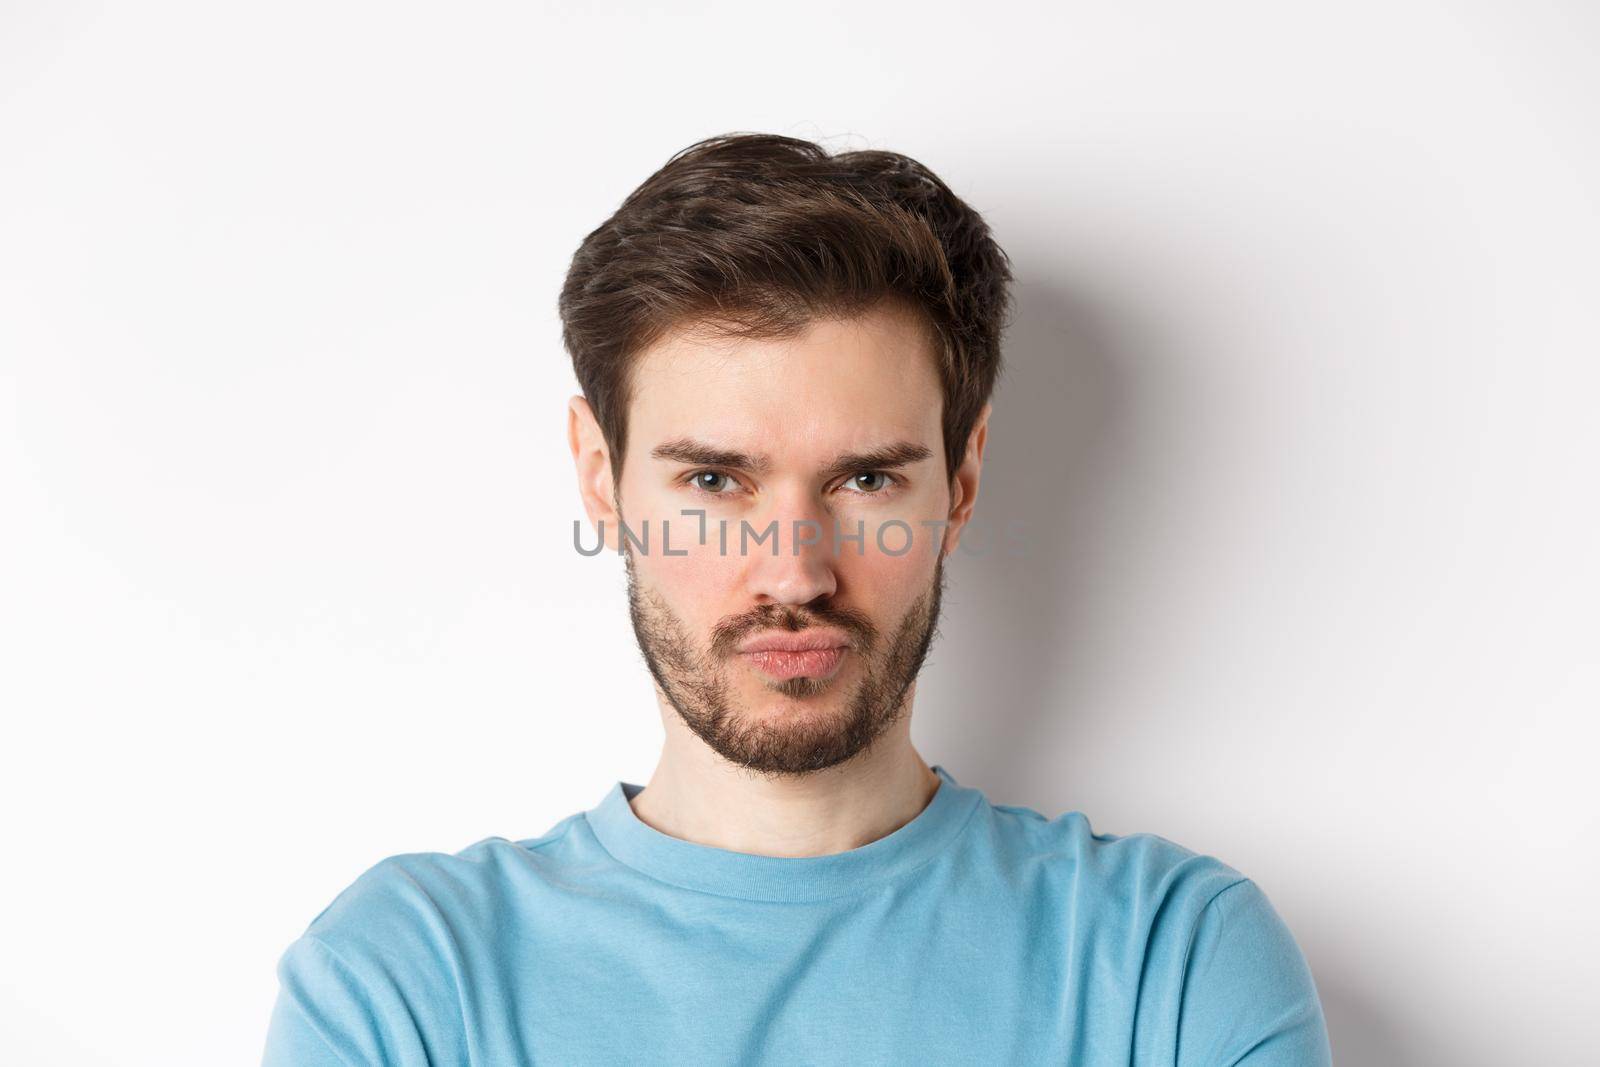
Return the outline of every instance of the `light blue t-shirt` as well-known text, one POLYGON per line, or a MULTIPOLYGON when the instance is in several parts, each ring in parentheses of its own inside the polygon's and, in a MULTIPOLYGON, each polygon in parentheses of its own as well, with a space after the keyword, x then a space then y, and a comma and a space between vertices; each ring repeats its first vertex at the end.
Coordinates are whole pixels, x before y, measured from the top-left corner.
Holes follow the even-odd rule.
POLYGON ((531 840, 486 839, 460 852, 399 855, 376 864, 336 898, 283 955, 264 1063, 269 1067, 650 1064, 745 1065, 1047 1064, 1314 1067, 1331 1063, 1324 1020, 1310 971, 1289 930, 1257 886, 1226 865, 1153 835, 1096 835, 1081 813, 1050 819, 1029 808, 995 805, 936 765, 941 783, 928 807, 896 832, 848 852, 805 858, 767 857, 694 844, 659 832, 638 819, 628 802, 643 787, 618 780, 594 809, 572 815, 531 840))

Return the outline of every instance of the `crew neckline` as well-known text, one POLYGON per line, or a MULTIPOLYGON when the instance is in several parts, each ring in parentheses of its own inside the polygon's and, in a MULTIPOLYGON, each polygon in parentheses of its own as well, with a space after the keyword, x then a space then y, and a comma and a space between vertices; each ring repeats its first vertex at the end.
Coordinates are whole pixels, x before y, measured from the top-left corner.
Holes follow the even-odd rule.
POLYGON ((805 902, 850 895, 908 874, 949 847, 971 819, 983 797, 978 789, 961 786, 945 768, 936 764, 930 768, 942 779, 929 803, 910 821, 883 837, 848 851, 813 857, 774 857, 734 851, 696 843, 668 835, 639 820, 629 803, 645 786, 620 780, 614 782, 601 801, 584 816, 603 848, 616 860, 652 878, 685 889, 750 900, 774 902, 805 902))

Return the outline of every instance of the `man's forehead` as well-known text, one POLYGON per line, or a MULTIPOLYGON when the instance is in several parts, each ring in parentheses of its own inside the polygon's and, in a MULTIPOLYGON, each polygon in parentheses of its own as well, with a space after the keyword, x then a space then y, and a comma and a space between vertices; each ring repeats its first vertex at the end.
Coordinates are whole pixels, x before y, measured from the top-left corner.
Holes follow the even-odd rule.
POLYGON ((803 335, 781 338, 731 338, 678 330, 639 354, 632 374, 632 422, 655 425, 661 436, 714 422, 721 427, 719 436, 729 437, 749 427, 786 428, 802 433, 831 432, 841 422, 873 425, 873 437, 914 432, 924 426, 928 409, 941 407, 942 395, 935 359, 923 336, 893 317, 877 316, 868 319, 819 321, 803 335))
POLYGON ((920 404, 908 403, 906 393, 872 388, 863 395, 842 396, 836 386, 791 397, 779 390, 759 396, 718 390, 712 380, 703 394, 682 397, 659 390, 634 397, 629 438, 652 459, 708 466, 736 467, 758 473, 788 466, 825 463, 839 455, 892 451, 897 462, 913 462, 942 440, 941 405, 936 394, 920 404))

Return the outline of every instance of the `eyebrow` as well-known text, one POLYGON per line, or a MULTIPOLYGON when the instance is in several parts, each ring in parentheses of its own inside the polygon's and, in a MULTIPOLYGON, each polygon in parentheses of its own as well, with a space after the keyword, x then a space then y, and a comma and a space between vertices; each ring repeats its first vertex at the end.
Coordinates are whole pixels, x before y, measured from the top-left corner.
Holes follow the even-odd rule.
MULTIPOLYGON (((771 457, 763 453, 749 453, 721 448, 682 436, 657 445, 651 451, 652 458, 708 467, 719 467, 759 474, 769 473, 773 466, 771 457)), ((827 480, 839 475, 869 470, 891 470, 902 468, 931 456, 933 451, 923 445, 907 441, 900 441, 863 451, 841 454, 825 465, 821 473, 827 480)))

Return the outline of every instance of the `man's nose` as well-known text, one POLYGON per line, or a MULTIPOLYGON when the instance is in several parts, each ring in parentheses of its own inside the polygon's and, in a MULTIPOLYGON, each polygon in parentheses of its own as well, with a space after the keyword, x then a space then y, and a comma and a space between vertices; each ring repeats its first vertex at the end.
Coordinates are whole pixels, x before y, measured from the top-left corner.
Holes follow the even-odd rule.
POLYGON ((801 606, 820 598, 834 596, 837 590, 836 560, 832 548, 833 518, 814 494, 797 490, 773 501, 773 505, 750 519, 748 542, 739 548, 748 553, 745 560, 748 592, 757 602, 801 606), (757 545, 756 537, 766 537, 757 545))

